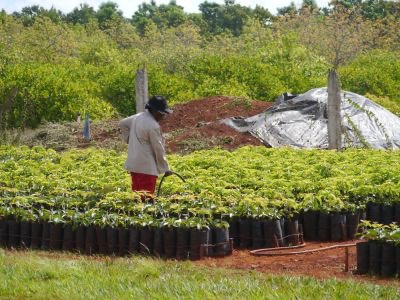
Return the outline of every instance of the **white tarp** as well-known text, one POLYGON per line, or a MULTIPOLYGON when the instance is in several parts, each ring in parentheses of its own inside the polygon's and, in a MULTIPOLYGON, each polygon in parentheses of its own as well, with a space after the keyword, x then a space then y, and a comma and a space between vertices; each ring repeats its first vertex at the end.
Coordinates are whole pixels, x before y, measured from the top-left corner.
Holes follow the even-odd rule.
MULTIPOLYGON (((300 148, 328 148, 327 121, 327 102, 328 96, 327 87, 313 89, 301 95, 290 97, 279 97, 275 104, 263 113, 249 118, 229 118, 221 121, 241 132, 249 132, 256 137, 266 145, 274 147, 289 146, 300 148)), ((370 147, 376 149, 400 149, 400 118, 367 98, 351 92, 342 91, 341 115, 342 119, 342 147, 370 147)))

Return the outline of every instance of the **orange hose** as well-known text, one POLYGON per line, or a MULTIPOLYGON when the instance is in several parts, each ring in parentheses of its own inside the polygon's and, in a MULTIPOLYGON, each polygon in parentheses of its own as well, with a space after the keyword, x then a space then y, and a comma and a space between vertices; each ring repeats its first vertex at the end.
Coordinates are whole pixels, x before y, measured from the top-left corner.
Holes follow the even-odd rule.
POLYGON ((315 252, 328 250, 336 248, 344 248, 356 246, 356 243, 348 244, 343 244, 328 246, 329 247, 318 248, 300 251, 288 252, 277 252, 275 251, 283 250, 301 248, 305 246, 306 245, 304 242, 303 244, 291 247, 284 247, 272 248, 258 249, 250 251, 250 254, 257 256, 278 256, 291 255, 300 254, 311 253, 315 252))

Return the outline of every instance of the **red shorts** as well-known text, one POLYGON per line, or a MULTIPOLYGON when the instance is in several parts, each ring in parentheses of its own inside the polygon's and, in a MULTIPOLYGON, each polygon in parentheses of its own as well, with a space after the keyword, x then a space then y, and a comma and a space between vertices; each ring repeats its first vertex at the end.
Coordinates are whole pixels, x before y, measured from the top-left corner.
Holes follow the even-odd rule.
POLYGON ((130 175, 131 173, 132 184, 131 182, 132 191, 142 191, 147 192, 151 194, 154 194, 156 185, 157 177, 157 176, 140 173, 131 172, 130 175))

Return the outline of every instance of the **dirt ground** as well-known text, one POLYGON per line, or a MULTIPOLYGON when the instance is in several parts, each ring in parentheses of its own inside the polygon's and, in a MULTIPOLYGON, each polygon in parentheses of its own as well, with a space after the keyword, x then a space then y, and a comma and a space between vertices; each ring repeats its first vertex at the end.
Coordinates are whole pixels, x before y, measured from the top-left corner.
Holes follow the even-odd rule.
POLYGON ((268 102, 220 96, 215 96, 196 100, 183 104, 177 105, 173 107, 174 112, 161 122, 162 131, 166 133, 167 147, 167 151, 171 153, 187 153, 195 150, 206 149, 214 147, 220 147, 225 149, 232 150, 245 145, 262 145, 259 140, 247 133, 240 133, 224 124, 220 123, 221 120, 230 117, 249 117, 260 113, 264 111, 273 104, 268 102))
MULTIPOLYGON (((167 116, 160 124, 166 140, 167 153, 178 153, 185 154, 198 150, 209 149, 215 147, 219 147, 229 150, 233 150, 241 146, 248 145, 263 145, 260 141, 248 133, 240 133, 220 122, 223 119, 230 117, 249 117, 260 113, 264 111, 273 104, 268 102, 221 96, 215 96, 194 100, 186 103, 173 106, 173 114, 167 116)), ((122 151, 124 146, 121 142, 118 130, 118 120, 115 119, 103 122, 95 122, 90 126, 92 140, 89 142, 84 140, 80 129, 74 132, 75 143, 77 148, 85 148, 89 146, 95 146, 103 148, 116 148, 122 151)), ((83 124, 80 124, 83 130, 83 124)))
MULTIPOLYGON (((336 278, 339 279, 350 279, 356 281, 395 286, 400 288, 400 280, 397 278, 385 278, 369 275, 362 275, 356 274, 356 266, 357 262, 356 251, 356 247, 348 247, 348 272, 345 272, 345 261, 346 255, 345 248, 338 248, 316 252, 304 254, 273 256, 257 256, 251 255, 249 250, 234 250, 232 255, 219 258, 208 258, 195 262, 195 264, 204 265, 211 267, 222 267, 232 269, 236 269, 253 270, 265 273, 281 275, 289 275, 308 276, 320 279, 336 278)), ((298 249, 276 251, 281 253, 321 248, 339 244, 350 244, 356 241, 348 241, 339 243, 329 243, 307 242, 305 247, 298 249)))

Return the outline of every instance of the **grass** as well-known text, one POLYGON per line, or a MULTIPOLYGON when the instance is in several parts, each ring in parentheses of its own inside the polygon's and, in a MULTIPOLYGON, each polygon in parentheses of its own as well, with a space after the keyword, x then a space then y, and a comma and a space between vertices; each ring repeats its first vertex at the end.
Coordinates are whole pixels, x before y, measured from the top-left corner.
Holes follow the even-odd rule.
POLYGON ((142 257, 128 258, 90 258, 57 253, 33 252, 5 252, 0 249, 0 299, 165 299, 395 299, 400 297, 399 291, 392 287, 359 283, 351 281, 327 280, 318 280, 306 277, 276 276, 249 271, 219 269, 196 266, 189 262, 164 261, 142 257))

